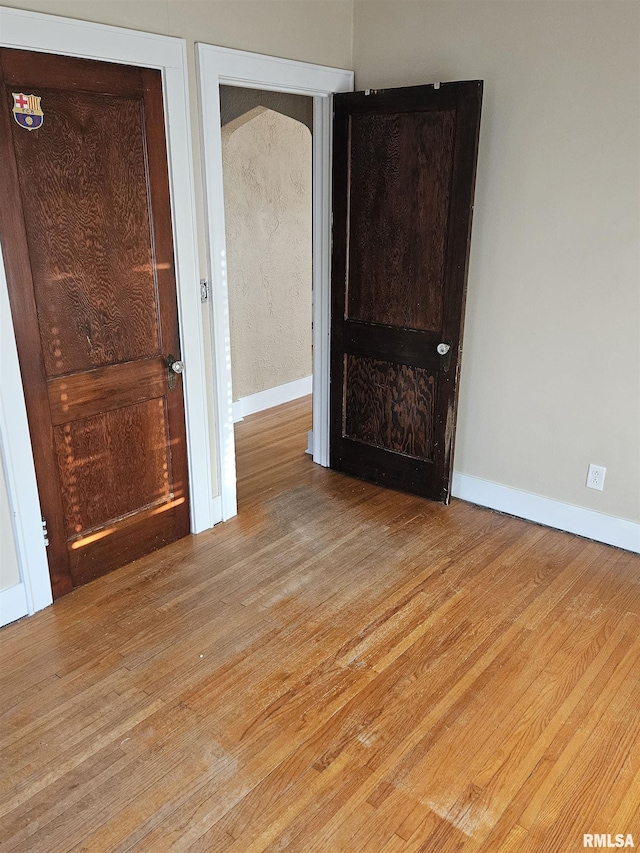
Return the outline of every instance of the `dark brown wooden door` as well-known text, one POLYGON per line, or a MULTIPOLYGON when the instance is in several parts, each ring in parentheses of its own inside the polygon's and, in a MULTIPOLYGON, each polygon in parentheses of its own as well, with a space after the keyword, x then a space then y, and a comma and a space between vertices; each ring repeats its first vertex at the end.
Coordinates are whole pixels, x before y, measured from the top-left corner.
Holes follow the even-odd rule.
POLYGON ((0 50, 2 102, 0 117, 0 231, 42 509, 48 526, 48 557, 54 597, 190 532, 185 431, 181 378, 176 375, 175 390, 168 390, 167 356, 180 354, 161 77, 157 71, 9 49, 0 50))
POLYGON ((449 500, 460 356, 483 82, 475 81, 335 95, 334 136, 330 467, 368 480, 444 502, 449 500))

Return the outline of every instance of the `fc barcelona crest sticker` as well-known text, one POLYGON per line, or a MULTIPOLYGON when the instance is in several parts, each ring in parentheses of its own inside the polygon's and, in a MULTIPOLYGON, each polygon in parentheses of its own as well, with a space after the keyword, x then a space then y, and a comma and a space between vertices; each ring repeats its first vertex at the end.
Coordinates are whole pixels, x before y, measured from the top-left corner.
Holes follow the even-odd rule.
POLYGON ((13 112, 16 122, 22 127, 28 130, 33 130, 39 128, 43 124, 44 114, 40 106, 41 97, 32 94, 12 93, 14 101, 13 112))

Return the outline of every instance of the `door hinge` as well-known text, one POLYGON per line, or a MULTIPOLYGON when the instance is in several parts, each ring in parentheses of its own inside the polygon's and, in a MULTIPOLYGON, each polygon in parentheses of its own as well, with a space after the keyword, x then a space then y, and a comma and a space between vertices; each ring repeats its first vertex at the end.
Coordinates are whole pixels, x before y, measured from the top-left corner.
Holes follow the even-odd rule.
POLYGON ((41 518, 43 535, 45 547, 48 547, 49 545, 48 531, 46 519, 42 516, 41 518))
POLYGON ((208 292, 209 289, 207 280, 201 278, 200 283, 200 292, 201 302, 207 302, 209 293, 208 292))

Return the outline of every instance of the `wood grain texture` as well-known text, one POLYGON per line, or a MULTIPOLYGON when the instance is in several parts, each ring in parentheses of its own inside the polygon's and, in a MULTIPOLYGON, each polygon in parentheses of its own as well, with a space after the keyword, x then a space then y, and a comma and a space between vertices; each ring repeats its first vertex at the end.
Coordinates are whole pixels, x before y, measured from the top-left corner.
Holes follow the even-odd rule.
POLYGON ((142 362, 131 362, 99 368, 49 380, 47 384, 52 424, 57 425, 84 418, 88 418, 109 410, 132 405, 146 400, 165 396, 166 390, 167 368, 163 358, 147 359, 142 362))
POLYGON ((355 114, 351 117, 349 140, 349 272, 347 290, 347 318, 411 329, 439 331, 442 325, 446 238, 448 222, 456 116, 454 110, 431 112, 355 114))
POLYGON ((430 459, 432 452, 435 377, 422 368, 348 355, 346 359, 345 415, 344 434, 348 438, 421 459, 430 459))
POLYGON ((180 351, 161 73, 156 71, 1 48, 0 191, 11 202, 0 207, 0 229, 42 510, 49 530, 48 558, 54 598, 66 593, 87 573, 76 571, 79 556, 69 548, 70 529, 92 530, 101 524, 113 526, 120 514, 139 513, 138 535, 113 533, 109 549, 103 540, 87 541, 81 551, 92 577, 98 572, 97 561, 104 559, 103 570, 139 557, 141 542, 169 541, 159 533, 157 519, 146 516, 150 497, 169 476, 166 492, 179 496, 164 521, 172 540, 189 532, 186 442, 182 381, 178 379, 175 393, 167 393, 166 356, 180 357, 180 351), (43 126, 29 134, 11 120, 12 91, 38 92, 45 116, 43 126), (163 408, 164 451, 156 445, 161 432, 154 418, 140 417, 138 405, 157 398, 163 408), (67 454, 64 428, 76 449, 67 454), (135 493, 142 503, 133 507, 135 493))
POLYGON ((144 511, 150 506, 169 499, 172 484, 171 459, 167 452, 168 442, 164 399, 156 399, 106 412, 89 418, 54 427, 53 436, 62 483, 62 497, 68 540, 86 536, 88 532, 111 524, 127 514, 144 511))
POLYGON ((104 94, 60 91, 38 88, 45 117, 41 130, 26 133, 14 122, 13 141, 21 190, 46 372, 51 377, 158 354, 160 349, 146 172, 144 130, 140 99, 116 97, 104 94))
POLYGON ((2 48, 5 81, 13 87, 40 88, 45 82, 47 86, 72 92, 77 91, 103 93, 116 93, 127 96, 139 96, 143 69, 115 63, 81 59, 61 55, 6 48, 2 48))
POLYGON ((239 516, 213 530, 178 542, 74 591, 49 609, 0 631, 0 827, 4 853, 62 853, 68 850, 215 853, 377 853, 564 853, 581 849, 583 832, 629 832, 640 839, 640 699, 637 673, 640 662, 640 557, 457 501, 448 507, 377 487, 313 465, 304 452, 311 415, 308 399, 247 418, 238 427, 239 516))
POLYGON ((76 586, 86 583, 111 571, 126 563, 144 556, 174 541, 179 538, 176 524, 175 507, 184 503, 186 498, 182 497, 157 501, 147 509, 126 515, 108 526, 103 526, 93 534, 76 537, 70 544, 70 569, 76 586))

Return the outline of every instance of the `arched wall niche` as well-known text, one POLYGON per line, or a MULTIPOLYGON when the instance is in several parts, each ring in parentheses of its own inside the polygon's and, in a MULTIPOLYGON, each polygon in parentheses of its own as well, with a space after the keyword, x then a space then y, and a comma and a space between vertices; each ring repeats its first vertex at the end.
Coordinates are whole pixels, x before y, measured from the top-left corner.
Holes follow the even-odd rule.
POLYGON ((312 375, 312 134, 305 123, 263 105, 255 105, 227 121, 222 128, 222 142, 233 393, 234 401, 312 375))

